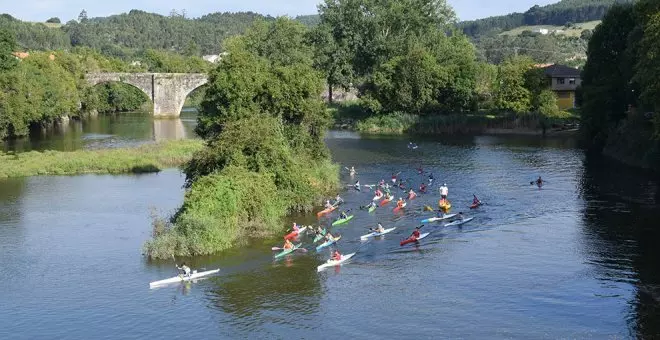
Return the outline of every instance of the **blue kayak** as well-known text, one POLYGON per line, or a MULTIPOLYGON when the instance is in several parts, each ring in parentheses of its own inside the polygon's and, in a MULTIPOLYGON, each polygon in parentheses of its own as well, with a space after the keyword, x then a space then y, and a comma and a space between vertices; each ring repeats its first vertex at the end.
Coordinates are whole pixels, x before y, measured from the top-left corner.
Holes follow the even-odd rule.
POLYGON ((340 239, 341 239, 341 235, 336 239, 332 241, 328 241, 316 247, 316 250, 317 252, 323 249, 324 248, 329 246, 335 243, 340 239))

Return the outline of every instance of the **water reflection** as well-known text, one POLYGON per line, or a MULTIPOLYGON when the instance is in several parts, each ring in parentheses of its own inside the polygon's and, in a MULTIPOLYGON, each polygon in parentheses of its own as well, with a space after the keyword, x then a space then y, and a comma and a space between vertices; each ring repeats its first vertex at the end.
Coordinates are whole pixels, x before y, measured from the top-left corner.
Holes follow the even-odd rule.
POLYGON ((133 146, 146 142, 195 138, 194 128, 196 124, 196 112, 186 111, 177 119, 155 119, 149 114, 140 112, 105 115, 83 120, 72 120, 67 123, 48 129, 38 129, 32 130, 29 137, 10 141, 0 142, 0 150, 20 152, 35 150, 50 150, 69 151, 85 149, 111 148, 133 146))
POLYGON ((597 158, 589 158, 586 163, 584 173, 580 185, 581 193, 586 202, 584 213, 584 250, 596 270, 598 277, 609 285, 609 289, 614 294, 623 291, 631 284, 637 289, 628 304, 630 307, 627 318, 631 336, 651 339, 660 336, 660 293, 660 239, 658 206, 660 202, 658 194, 659 181, 648 174, 597 158))

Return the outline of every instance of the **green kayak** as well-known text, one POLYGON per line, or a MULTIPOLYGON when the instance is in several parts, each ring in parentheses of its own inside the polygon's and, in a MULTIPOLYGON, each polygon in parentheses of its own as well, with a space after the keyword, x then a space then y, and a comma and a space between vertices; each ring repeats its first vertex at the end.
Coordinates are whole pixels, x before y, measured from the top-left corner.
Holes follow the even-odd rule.
POLYGON ((346 223, 350 221, 354 216, 355 215, 351 215, 344 219, 339 219, 333 222, 332 225, 333 226, 334 226, 346 223))
POLYGON ((373 212, 374 211, 375 211, 377 206, 376 205, 372 205, 368 210, 369 213, 373 212))
POLYGON ((294 247, 290 249, 284 250, 281 252, 275 255, 275 259, 280 258, 295 251, 296 250, 301 247, 302 243, 299 244, 295 245, 294 246, 294 247))
POLYGON ((323 230, 322 230, 321 234, 317 235, 316 236, 313 241, 313 243, 315 243, 319 241, 324 238, 324 237, 327 232, 325 229, 323 230))

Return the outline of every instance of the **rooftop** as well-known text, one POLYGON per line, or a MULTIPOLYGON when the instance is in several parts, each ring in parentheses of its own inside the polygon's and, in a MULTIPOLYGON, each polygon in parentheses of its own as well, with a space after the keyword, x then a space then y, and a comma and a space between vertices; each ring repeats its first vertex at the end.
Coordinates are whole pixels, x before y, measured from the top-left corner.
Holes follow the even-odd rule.
POLYGON ((578 69, 562 65, 555 64, 550 66, 544 67, 544 72, 547 76, 552 77, 580 77, 580 72, 578 69))

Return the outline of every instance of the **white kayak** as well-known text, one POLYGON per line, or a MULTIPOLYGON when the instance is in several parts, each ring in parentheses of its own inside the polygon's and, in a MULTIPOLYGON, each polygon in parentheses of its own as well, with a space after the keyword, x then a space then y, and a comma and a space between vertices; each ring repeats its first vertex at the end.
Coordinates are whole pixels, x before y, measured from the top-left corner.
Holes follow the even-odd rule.
POLYGON ((459 220, 446 224, 445 227, 450 226, 456 226, 464 224, 468 222, 469 222, 474 219, 473 217, 469 217, 462 220, 459 220))
POLYGON ((383 198, 385 196, 383 195, 375 195, 372 200, 375 201, 377 201, 383 198))
POLYGON ((325 269, 326 268, 341 265, 355 255, 357 253, 352 253, 350 254, 342 255, 341 260, 329 260, 325 263, 317 267, 317 272, 319 272, 325 269))
POLYGON ((214 274, 219 272, 219 269, 209 270, 210 271, 198 272, 194 271, 190 276, 185 276, 181 274, 175 277, 170 278, 158 281, 150 282, 150 288, 155 288, 153 287, 169 284, 176 283, 198 279, 202 277, 214 274))
POLYGON ((445 220, 453 218, 458 215, 456 214, 445 214, 444 216, 440 217, 434 217, 422 220, 421 223, 427 223, 445 220))
POLYGON ((361 236, 361 240, 366 240, 371 237, 376 237, 381 236, 390 232, 391 232, 397 228, 395 227, 387 229, 386 229, 381 233, 377 232, 373 232, 369 234, 361 236))

